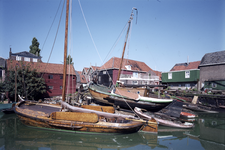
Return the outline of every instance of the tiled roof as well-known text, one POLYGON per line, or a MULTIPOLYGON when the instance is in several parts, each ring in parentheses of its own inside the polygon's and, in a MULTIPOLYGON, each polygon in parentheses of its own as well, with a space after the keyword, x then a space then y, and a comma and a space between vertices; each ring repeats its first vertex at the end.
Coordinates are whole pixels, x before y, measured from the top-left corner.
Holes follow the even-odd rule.
POLYGON ((208 53, 204 55, 199 66, 215 65, 216 64, 224 64, 225 62, 225 51, 217 51, 219 52, 208 53))
POLYGON ((94 71, 100 69, 100 67, 96 66, 91 66, 94 71))
POLYGON ((33 58, 39 58, 40 60, 41 56, 37 56, 33 54, 26 51, 22 51, 24 52, 15 53, 11 53, 11 55, 15 56, 19 56, 33 58))
MULTIPOLYGON (((12 69, 14 69, 16 65, 19 66, 25 65, 28 66, 28 64, 31 68, 32 69, 37 69, 38 72, 44 73, 59 74, 63 74, 63 64, 54 64, 50 63, 36 62, 32 62, 20 61, 12 60, 8 59, 7 62, 7 70, 12 69)), ((67 65, 67 74, 76 75, 73 65, 67 65)))
POLYGON ((200 63, 200 61, 197 61, 193 62, 185 63, 181 63, 175 64, 175 66, 169 71, 178 71, 185 70, 198 69, 198 67, 200 63))
MULTIPOLYGON (((123 59, 122 68, 122 69, 127 70, 128 70, 125 66, 131 65, 129 66, 131 66, 131 70, 134 71, 141 71, 148 72, 149 70, 153 70, 149 67, 143 62, 127 59, 123 59)), ((100 70, 109 69, 119 69, 121 58, 114 57, 112 58, 108 61, 101 67, 100 66, 100 70)))
MULTIPOLYGON (((84 75, 83 76, 81 71, 76 71, 79 75, 79 82, 82 83, 87 83, 86 79, 84 75)), ((78 77, 77 76, 77 78, 78 78, 78 77)), ((78 81, 77 80, 77 82, 78 82, 78 81)))
POLYGON ((84 66, 83 71, 85 71, 85 73, 87 73, 89 69, 90 68, 85 67, 84 66))

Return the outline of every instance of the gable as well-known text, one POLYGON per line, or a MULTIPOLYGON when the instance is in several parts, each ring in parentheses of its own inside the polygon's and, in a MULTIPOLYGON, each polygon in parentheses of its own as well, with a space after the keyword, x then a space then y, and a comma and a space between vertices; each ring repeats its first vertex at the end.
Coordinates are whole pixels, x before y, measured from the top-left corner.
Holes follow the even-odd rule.
POLYGON ((175 64, 175 66, 169 71, 176 71, 189 70, 198 69, 198 67, 200 63, 200 61, 194 61, 196 62, 185 63, 181 63, 175 64))
MULTIPOLYGON (((130 66, 129 70, 130 69, 132 71, 148 72, 149 70, 153 70, 143 62, 127 59, 123 59, 122 68, 123 70, 127 70, 126 66, 130 66)), ((108 61, 101 67, 100 66, 100 70, 109 69, 119 69, 120 66, 121 58, 114 57, 112 58, 108 61)))

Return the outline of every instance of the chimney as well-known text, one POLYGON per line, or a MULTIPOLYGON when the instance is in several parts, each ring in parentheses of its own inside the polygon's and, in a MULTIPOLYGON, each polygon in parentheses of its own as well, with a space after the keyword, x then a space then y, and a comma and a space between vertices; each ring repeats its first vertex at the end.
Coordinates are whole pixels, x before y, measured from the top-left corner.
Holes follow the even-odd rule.
POLYGON ((11 55, 12 51, 11 53, 11 48, 10 46, 9 58, 10 59, 11 59, 11 55))

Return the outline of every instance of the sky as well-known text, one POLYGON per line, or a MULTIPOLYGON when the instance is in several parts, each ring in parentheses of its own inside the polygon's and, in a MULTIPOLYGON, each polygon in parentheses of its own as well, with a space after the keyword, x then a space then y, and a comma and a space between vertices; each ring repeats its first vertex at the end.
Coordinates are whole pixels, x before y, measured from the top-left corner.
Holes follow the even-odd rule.
MULTIPOLYGON (((154 70, 165 72, 170 71, 175 64, 196 61, 200 61, 205 54, 225 50, 225 0, 73 0, 71 5, 68 52, 73 57, 74 66, 77 71, 82 71, 83 67, 97 66, 101 66, 112 57, 121 57, 127 28, 125 28, 130 16, 133 7, 137 7, 138 15, 134 10, 134 14, 130 33, 129 42, 125 52, 125 58, 144 62, 154 70)), ((66 14, 65 9, 64 0, 0 0, 0 57, 7 59, 9 58, 9 50, 11 46, 12 53, 28 51, 33 37, 36 37, 40 45, 42 60, 44 62, 63 64, 65 28, 65 18, 66 14), (62 11, 62 19, 59 19, 62 11)))

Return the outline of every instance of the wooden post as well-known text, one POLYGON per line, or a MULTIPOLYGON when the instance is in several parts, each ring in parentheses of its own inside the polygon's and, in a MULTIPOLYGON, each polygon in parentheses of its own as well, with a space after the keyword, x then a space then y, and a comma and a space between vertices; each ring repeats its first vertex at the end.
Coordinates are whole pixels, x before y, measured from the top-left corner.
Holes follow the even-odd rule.
POLYGON ((64 61, 63 76, 63 84, 62 97, 62 101, 65 101, 65 95, 66 81, 67 65, 66 61, 67 57, 67 50, 68 34, 68 21, 69 5, 69 0, 67 0, 66 13, 66 21, 65 30, 65 34, 64 49, 64 61))
POLYGON ((15 102, 17 102, 17 65, 15 68, 15 102))
POLYGON ((119 81, 121 72, 122 65, 125 51, 127 41, 129 33, 131 21, 130 19, 129 22, 127 23, 129 23, 127 31, 126 38, 123 49, 122 58, 121 59, 119 71, 117 79, 117 81, 119 81))

